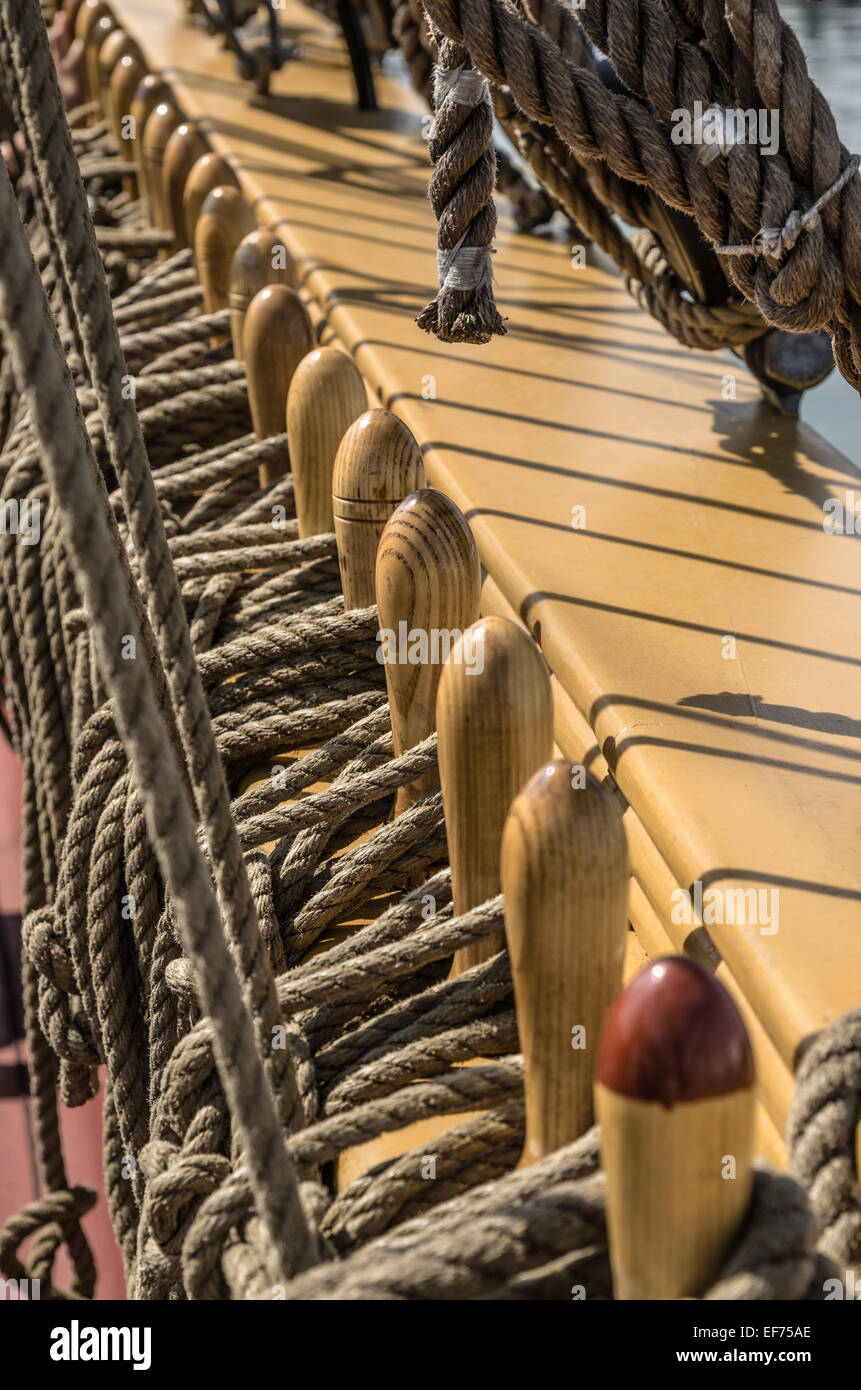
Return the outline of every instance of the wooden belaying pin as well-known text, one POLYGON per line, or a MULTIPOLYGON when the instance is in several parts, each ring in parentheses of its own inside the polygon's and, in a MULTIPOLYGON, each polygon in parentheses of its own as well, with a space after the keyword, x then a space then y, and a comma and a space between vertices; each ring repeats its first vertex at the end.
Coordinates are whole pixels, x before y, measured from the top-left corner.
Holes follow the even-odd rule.
MULTIPOLYGON (((379 614, 378 640, 385 667, 395 752, 398 756, 428 737, 436 727, 436 697, 443 666, 454 642, 479 616, 480 568, 477 548, 467 521, 455 504, 442 492, 424 488, 410 495, 394 510, 382 534, 376 558, 376 592, 379 614)), ((428 773, 397 790, 394 809, 396 817, 438 784, 437 774, 428 773)))
POLYGON ((183 215, 188 246, 194 247, 196 229, 200 213, 209 194, 218 187, 231 187, 239 189, 239 180, 229 162, 222 156, 209 152, 199 157, 188 174, 183 191, 183 215))
POLYGON ((92 31, 100 19, 104 17, 112 18, 116 23, 116 19, 106 0, 84 0, 74 15, 74 35, 83 41, 86 49, 87 42, 92 31))
POLYGON ((182 122, 171 134, 164 152, 162 171, 162 197, 168 220, 168 227, 173 232, 175 252, 184 249, 191 245, 187 234, 183 206, 183 199, 187 181, 193 167, 208 151, 207 141, 198 128, 189 122, 182 122))
POLYGON ((239 190, 230 186, 221 186, 214 189, 206 198, 197 221, 194 244, 195 260, 203 292, 204 310, 209 314, 228 307, 230 265, 236 249, 243 237, 255 228, 253 212, 239 190))
MULTIPOLYGON (((94 87, 90 61, 89 45, 91 36, 101 20, 108 19, 116 26, 116 19, 110 7, 102 0, 85 0, 75 15, 74 26, 74 37, 83 43, 83 84, 87 100, 93 102, 97 100, 98 92, 94 87)), ((89 123, 94 123, 96 118, 90 116, 89 123)))
MULTIPOLYGON (((438 750, 455 913, 459 915, 500 893, 500 860, 502 831, 511 803, 528 778, 553 756, 553 707, 549 674, 538 646, 524 629, 504 618, 490 615, 469 627, 455 645, 442 672, 437 699, 438 750)), ((452 977, 495 954, 505 945, 502 931, 474 945, 455 952, 452 977)))
MULTIPOLYGON (((183 118, 173 101, 159 103, 150 114, 143 132, 143 164, 146 194, 153 226, 161 230, 170 230, 170 222, 165 202, 163 178, 163 167, 166 148, 171 135, 183 118)), ((167 252, 161 251, 160 258, 165 260, 167 252)))
POLYGON ((513 801, 503 830, 501 864, 506 929, 525 1072, 526 1132, 521 1168, 578 1138, 593 1124, 593 1082, 598 1045, 606 1015, 621 986, 627 933, 628 857, 625 831, 617 807, 583 767, 563 759, 547 764, 532 776, 513 801))
POLYGON ((141 80, 133 96, 129 113, 131 119, 130 126, 131 140, 126 143, 136 166, 139 191, 150 220, 152 216, 148 198, 143 148, 144 132, 149 116, 162 103, 173 104, 173 98, 170 89, 162 77, 149 73, 141 80))
POLYGON ((398 504, 408 495, 426 485, 425 471, 420 449, 407 427, 391 412, 377 409, 364 412, 347 430, 338 448, 333 473, 333 513, 345 607, 349 609, 373 606, 376 596, 375 572, 377 549, 387 521, 398 504))
POLYGON ((746 1028, 729 994, 706 967, 688 957, 666 957, 648 966, 626 987, 609 1012, 599 1046, 595 1088, 596 1115, 601 1127, 602 1160, 607 1186, 608 1235, 615 1297, 622 1300, 694 1298, 706 1290, 733 1244, 747 1212, 751 1193, 754 1116, 754 1063, 746 1028))
POLYGON ((82 6, 83 0, 65 0, 60 7, 68 16, 73 35, 75 32, 75 27, 77 16, 82 6))
POLYGON ((101 91, 99 61, 102 48, 111 35, 119 31, 119 26, 113 14, 109 12, 100 17, 90 29, 85 41, 85 66, 88 92, 90 100, 101 105, 101 91))
MULTIPOLYGON (((292 377, 299 363, 313 346, 314 332, 309 315, 300 296, 286 285, 268 285, 256 294, 247 309, 243 331, 244 356, 247 373, 249 402, 255 434, 261 439, 284 433, 286 426, 286 400, 292 377)), ((289 459, 285 451, 283 466, 274 463, 262 464, 259 471, 260 484, 264 488, 288 471, 289 459)))
POLYGON ((229 305, 231 313, 231 331, 234 359, 243 361, 242 331, 248 306, 256 294, 268 284, 282 284, 295 289, 297 284, 294 261, 283 242, 272 232, 267 229, 258 228, 247 235, 240 243, 232 259, 229 277, 229 305))
POLYGON ((135 41, 127 32, 120 28, 115 28, 107 37, 100 47, 98 55, 98 93, 96 98, 116 137, 120 138, 118 124, 114 121, 110 97, 110 85, 113 74, 117 66, 124 57, 136 57, 141 65, 141 78, 144 74, 142 55, 135 41))
MULTIPOLYGON (((134 53, 128 53, 119 59, 111 75, 109 85, 109 119, 116 138, 120 154, 131 163, 134 159, 134 133, 129 121, 131 104, 138 88, 146 75, 146 70, 142 57, 134 53)), ((136 196, 137 180, 133 175, 125 185, 130 198, 136 196)))
POLYGON ((368 409, 367 391, 361 374, 349 354, 331 347, 322 347, 308 353, 297 367, 288 394, 286 419, 299 535, 303 538, 332 532, 334 528, 332 497, 334 461, 342 438, 351 424, 368 409))

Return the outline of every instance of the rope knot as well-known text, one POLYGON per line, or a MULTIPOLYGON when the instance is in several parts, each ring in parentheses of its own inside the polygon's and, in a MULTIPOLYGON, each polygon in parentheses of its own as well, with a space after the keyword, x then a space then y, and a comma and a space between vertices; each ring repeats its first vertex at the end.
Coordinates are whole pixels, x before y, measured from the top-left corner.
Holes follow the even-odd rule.
POLYGON ((764 256, 778 261, 794 247, 803 231, 812 229, 819 224, 821 211, 831 199, 838 195, 858 170, 861 159, 861 155, 853 155, 837 180, 804 212, 792 208, 782 227, 761 228, 750 243, 740 244, 715 245, 716 254, 730 256, 752 255, 756 257, 764 256))
POLYGON ((187 1227, 201 1200, 220 1187, 230 1173, 231 1166, 229 1158, 219 1154, 183 1152, 172 1161, 169 1167, 150 1182, 148 1190, 149 1210, 153 1235, 160 1245, 168 1246, 181 1229, 187 1227))
POLYGON ((779 261, 784 253, 792 249, 803 231, 812 228, 820 222, 819 212, 812 208, 803 214, 794 208, 790 213, 783 227, 771 228, 761 228, 755 237, 752 244, 755 255, 763 255, 779 261))
POLYGON ((66 994, 74 993, 77 987, 72 963, 65 943, 58 934, 55 913, 52 905, 46 905, 28 914, 22 922, 22 942, 27 958, 41 975, 62 992, 66 994))

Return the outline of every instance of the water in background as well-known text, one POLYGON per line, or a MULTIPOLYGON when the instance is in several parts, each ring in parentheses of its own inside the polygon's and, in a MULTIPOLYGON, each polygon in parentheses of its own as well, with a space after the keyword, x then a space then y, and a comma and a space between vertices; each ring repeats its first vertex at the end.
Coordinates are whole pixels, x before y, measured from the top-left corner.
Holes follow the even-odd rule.
MULTIPOLYGON (((861 5, 830 0, 827 5, 801 0, 780 0, 781 12, 797 33, 806 54, 810 74, 831 105, 843 143, 851 153, 861 153, 861 5)), ((838 448, 861 470, 861 398, 835 370, 826 382, 804 395, 801 408, 802 417, 838 448)))

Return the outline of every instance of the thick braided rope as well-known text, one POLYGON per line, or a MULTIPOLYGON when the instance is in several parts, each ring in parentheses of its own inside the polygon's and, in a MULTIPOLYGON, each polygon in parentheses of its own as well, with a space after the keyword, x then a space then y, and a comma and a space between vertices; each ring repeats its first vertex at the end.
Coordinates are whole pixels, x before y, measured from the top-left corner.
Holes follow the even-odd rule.
MULTIPOLYGON (((792 168, 782 154, 764 157, 752 145, 734 144, 725 160, 701 161, 695 148, 670 143, 665 126, 676 110, 711 105, 714 72, 700 49, 676 38, 668 15, 652 0, 636 0, 636 21, 619 0, 607 5, 589 6, 578 16, 590 37, 609 54, 619 75, 639 100, 612 94, 593 73, 572 64, 541 30, 528 24, 507 0, 426 0, 430 20, 448 38, 464 47, 474 65, 490 82, 509 87, 514 102, 527 117, 552 127, 578 158, 603 159, 614 174, 635 183, 648 184, 668 206, 692 214, 713 246, 753 243, 762 228, 787 227, 796 204, 798 182, 810 189, 807 206, 837 186, 850 160, 822 112, 828 107, 796 60, 797 40, 788 40, 776 19, 782 49, 793 58, 793 80, 786 88, 772 86, 775 104, 787 130, 795 118, 791 98, 811 101, 820 118, 816 132, 824 151, 817 179, 806 141, 786 137, 792 168)), ((857 362, 859 336, 856 247, 861 235, 861 181, 855 176, 823 206, 820 218, 783 258, 727 257, 727 272, 746 298, 755 301, 767 323, 798 333, 826 327, 833 335, 839 367, 854 386, 861 385, 861 369, 857 362)))
POLYGON ((471 66, 462 47, 444 40, 439 43, 434 86, 434 124, 428 147, 434 166, 429 195, 438 223, 438 294, 416 319, 419 326, 446 342, 486 342, 505 331, 492 294, 491 245, 496 224, 496 213, 492 195, 496 171, 495 157, 491 143, 493 120, 487 84, 471 66))
MULTIPOLYGON (((390 1234, 379 1236, 339 1263, 322 1265, 288 1284, 285 1297, 337 1299, 470 1298, 494 1297, 514 1277, 581 1252, 601 1252, 594 1286, 586 1288, 586 1297, 606 1297, 609 1293, 603 1179, 599 1171, 599 1133, 594 1128, 572 1145, 557 1151, 542 1161, 434 1207, 430 1213, 399 1223, 390 1234)), ((792 1180, 758 1167, 751 1206, 744 1231, 714 1286, 703 1296, 708 1299, 800 1298, 806 1293, 817 1268, 814 1252, 815 1226, 801 1190, 792 1180)))
MULTIPOLYGON (((391 37, 392 46, 397 46, 408 67, 415 88, 425 99, 429 106, 433 106, 433 76, 434 54, 425 17, 419 0, 401 0, 393 15, 391 37)), ((497 186, 508 198, 513 205, 515 218, 521 230, 528 231, 547 222, 553 214, 554 204, 542 187, 526 180, 504 151, 497 149, 497 186)))
MULTIPOLYGON (((761 336, 765 328, 759 310, 743 301, 711 306, 697 303, 684 294, 651 233, 626 236, 608 207, 593 191, 594 165, 583 171, 563 145, 543 128, 523 117, 499 88, 492 88, 495 113, 539 178, 569 216, 622 270, 627 291, 685 346, 716 351, 761 336)), ((630 221, 640 220, 628 205, 625 209, 630 221)))
MULTIPOLYGON (((114 1211, 114 1214, 116 1220, 117 1218, 117 1212, 114 1211)), ((199 549, 199 545, 195 545, 195 549, 199 549)), ((214 544, 217 541, 213 541, 214 544)), ((56 969, 56 966, 54 966, 54 969, 56 969)), ((96 887, 97 889, 97 885, 96 883, 96 887)))

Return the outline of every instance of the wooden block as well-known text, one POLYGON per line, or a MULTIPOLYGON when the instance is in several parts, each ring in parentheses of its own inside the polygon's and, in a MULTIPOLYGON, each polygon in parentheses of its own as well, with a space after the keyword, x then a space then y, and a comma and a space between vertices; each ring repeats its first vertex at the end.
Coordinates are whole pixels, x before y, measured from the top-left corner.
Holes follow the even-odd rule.
POLYGON ((172 104, 173 100, 171 90, 165 81, 154 74, 147 74, 140 82, 134 94, 129 113, 132 119, 133 138, 127 144, 137 168, 138 187, 150 221, 152 221, 153 211, 148 198, 143 147, 144 131, 148 120, 153 111, 162 103, 172 104))
POLYGON ((83 0, 74 17, 74 29, 75 37, 80 38, 86 46, 89 37, 92 31, 101 19, 105 17, 113 18, 116 23, 114 14, 109 5, 102 0, 83 0))
MULTIPOLYGON (((129 161, 134 161, 134 143, 131 133, 124 133, 134 95, 146 74, 146 69, 141 57, 133 53, 126 53, 117 63, 111 75, 109 85, 109 119, 119 147, 120 156, 129 161)), ((126 187, 130 197, 136 196, 137 182, 136 177, 126 187)))
POLYGON ((73 34, 74 35, 77 16, 82 6, 83 0, 65 0, 61 7, 64 12, 68 15, 73 34))
MULTIPOLYGON (((313 346, 313 329, 305 306, 297 293, 284 285, 269 285, 258 293, 248 306, 243 333, 243 341, 248 379, 249 401, 255 433, 261 439, 284 433, 286 426, 286 402, 291 379, 300 362, 313 346)), ((288 471, 288 460, 286 456, 281 467, 270 463, 260 468, 260 486, 265 486, 288 471)))
POLYGON ((171 134, 164 152, 162 172, 162 189, 163 203, 174 238, 174 250, 178 251, 190 246, 184 212, 184 195, 188 178, 194 166, 208 151, 207 141, 198 128, 190 122, 182 122, 171 134))
POLYGON ((110 85, 113 74, 120 61, 126 56, 137 58, 141 67, 141 78, 144 73, 143 60, 137 42, 122 28, 115 28, 107 37, 100 47, 98 55, 98 100, 104 114, 108 119, 115 134, 119 137, 118 126, 114 123, 110 93, 110 85))
POLYGON ((207 196, 197 220, 194 243, 196 264, 203 291, 204 310, 207 314, 228 308, 230 266, 236 249, 243 237, 254 229, 254 215, 239 190, 231 186, 218 186, 207 196))
MULTIPOLYGON (((171 221, 165 199, 163 172, 165 152, 171 136, 182 121, 182 115, 172 101, 159 103, 149 116, 143 134, 143 167, 147 198, 150 206, 153 225, 160 230, 171 230, 171 221)), ((162 259, 166 258, 166 253, 162 253, 162 259)))
POLYGON ((194 247, 197 222, 203 206, 209 194, 218 187, 229 187, 239 188, 239 181, 230 163, 222 156, 212 153, 206 153, 199 157, 188 174, 183 194, 183 212, 187 245, 194 247))
POLYGON ((100 55, 102 48, 110 36, 120 30, 114 15, 109 13, 101 16, 90 29, 84 43, 85 53, 85 68, 89 100, 101 104, 100 55))
POLYGON ((257 228, 241 241, 232 259, 229 277, 229 305, 231 313, 231 331, 234 356, 237 361, 243 361, 242 333, 248 307, 255 295, 268 284, 284 284, 291 288, 298 288, 295 266, 287 249, 277 236, 268 230, 257 228))

